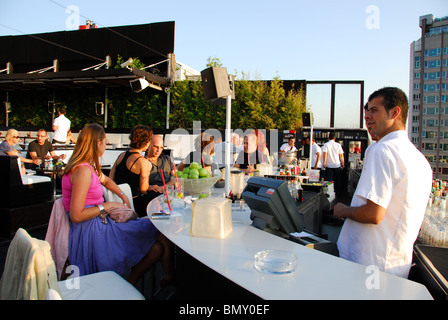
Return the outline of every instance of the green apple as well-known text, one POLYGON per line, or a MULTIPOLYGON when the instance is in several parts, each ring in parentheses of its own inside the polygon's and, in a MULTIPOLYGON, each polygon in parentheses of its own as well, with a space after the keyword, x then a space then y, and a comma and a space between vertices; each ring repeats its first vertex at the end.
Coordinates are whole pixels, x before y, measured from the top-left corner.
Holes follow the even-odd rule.
POLYGON ((183 173, 182 171, 177 171, 177 176, 178 178, 182 177, 183 173))
POLYGON ((181 177, 181 178, 185 179, 189 179, 189 174, 183 173, 181 177))
POLYGON ((188 167, 184 169, 183 173, 188 175, 191 169, 192 168, 188 167))
POLYGON ((190 169, 199 169, 203 167, 198 164, 200 163, 195 162, 191 162, 190 165, 190 169))
POLYGON ((199 174, 194 172, 192 172, 191 174, 190 172, 189 179, 199 179, 199 174))
POLYGON ((202 178, 207 178, 209 177, 209 173, 207 169, 203 168, 202 168, 200 169, 199 170, 199 177, 202 178))

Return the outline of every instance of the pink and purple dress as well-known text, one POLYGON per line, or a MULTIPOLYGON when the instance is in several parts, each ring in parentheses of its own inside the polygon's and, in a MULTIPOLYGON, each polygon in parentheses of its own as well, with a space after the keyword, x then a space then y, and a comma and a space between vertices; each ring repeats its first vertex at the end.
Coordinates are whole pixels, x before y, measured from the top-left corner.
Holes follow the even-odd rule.
MULTIPOLYGON (((107 215, 107 224, 103 223, 101 218, 98 217, 78 223, 71 223, 69 238, 69 257, 70 265, 76 265, 79 269, 79 275, 84 275, 104 271, 114 271, 121 275, 135 265, 145 256, 158 238, 160 233, 149 219, 141 219, 131 220, 125 223, 116 223, 107 215)), ((85 207, 95 206, 104 202, 103 195, 103 189, 98 176, 88 163, 82 163, 91 169, 92 175, 91 184, 86 198, 85 207)), ((71 173, 62 177, 62 194, 64 206, 67 213, 69 214, 72 189, 72 184, 70 180, 71 173)))

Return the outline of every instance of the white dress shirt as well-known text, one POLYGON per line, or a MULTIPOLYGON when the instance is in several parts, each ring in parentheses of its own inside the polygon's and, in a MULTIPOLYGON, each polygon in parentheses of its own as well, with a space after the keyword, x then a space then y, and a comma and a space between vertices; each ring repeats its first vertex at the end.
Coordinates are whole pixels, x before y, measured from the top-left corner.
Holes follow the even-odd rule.
POLYGON ((281 151, 289 152, 288 151, 292 152, 297 151, 297 149, 294 145, 292 146, 289 145, 289 143, 284 143, 280 148, 281 151))
POLYGON ((337 168, 341 167, 341 162, 339 156, 339 155, 344 153, 341 145, 333 140, 330 140, 324 144, 322 148, 322 153, 326 152, 327 153, 326 160, 326 167, 329 168, 337 168))
POLYGON ((315 154, 319 153, 320 155, 319 162, 318 160, 317 167, 318 169, 322 167, 322 151, 319 145, 315 143, 312 144, 311 164, 311 168, 314 168, 317 159, 317 155, 315 154))
POLYGON ((54 119, 53 125, 57 126, 56 127, 56 130, 54 132, 53 140, 62 141, 60 142, 65 142, 67 139, 68 130, 70 129, 71 121, 62 114, 60 116, 54 119))
POLYGON ((428 162, 421 152, 410 142, 405 131, 400 130, 388 134, 367 149, 360 179, 351 204, 355 207, 364 205, 369 200, 386 209, 384 218, 378 225, 359 223, 349 219, 345 221, 338 240, 338 246, 340 257, 366 266, 375 265, 381 270, 406 278, 409 272, 412 260, 413 246, 418 234, 424 215, 432 183, 432 171, 428 162))

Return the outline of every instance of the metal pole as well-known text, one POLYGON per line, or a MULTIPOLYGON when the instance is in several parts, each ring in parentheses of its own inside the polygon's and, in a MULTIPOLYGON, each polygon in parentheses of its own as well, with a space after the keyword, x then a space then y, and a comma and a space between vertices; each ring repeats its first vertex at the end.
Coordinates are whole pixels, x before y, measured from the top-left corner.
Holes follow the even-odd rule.
MULTIPOLYGON (((309 154, 308 169, 311 170, 311 163, 312 153, 313 137, 313 123, 311 123, 310 136, 309 154)), ((312 117, 311 118, 312 120, 312 117)))
MULTIPOLYGON (((6 119, 6 127, 10 126, 9 125, 9 116, 8 111, 5 105, 6 119)), ((6 101, 8 104, 9 100, 9 93, 7 90, 6 95, 6 101)))
POLYGON ((166 129, 169 129, 169 122, 170 106, 170 98, 171 94, 170 91, 170 87, 166 89, 167 97, 167 103, 166 120, 166 129))
POLYGON ((230 190, 229 182, 230 180, 230 153, 231 131, 231 95, 228 95, 226 101, 226 119, 225 142, 225 194, 226 198, 229 194, 230 190))
POLYGON ((104 117, 104 128, 107 128, 107 123, 108 107, 108 89, 106 86, 105 91, 105 101, 104 106, 105 104, 104 117))

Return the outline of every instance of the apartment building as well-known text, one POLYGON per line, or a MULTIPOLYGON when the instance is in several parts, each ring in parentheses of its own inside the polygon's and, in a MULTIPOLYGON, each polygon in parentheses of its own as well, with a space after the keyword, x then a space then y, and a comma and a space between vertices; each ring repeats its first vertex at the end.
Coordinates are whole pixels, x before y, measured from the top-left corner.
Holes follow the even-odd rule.
POLYGON ((410 89, 408 123, 409 138, 426 157, 433 168, 433 178, 438 179, 448 180, 448 16, 441 18, 433 18, 432 14, 420 16, 421 38, 411 43, 410 50, 410 89))

